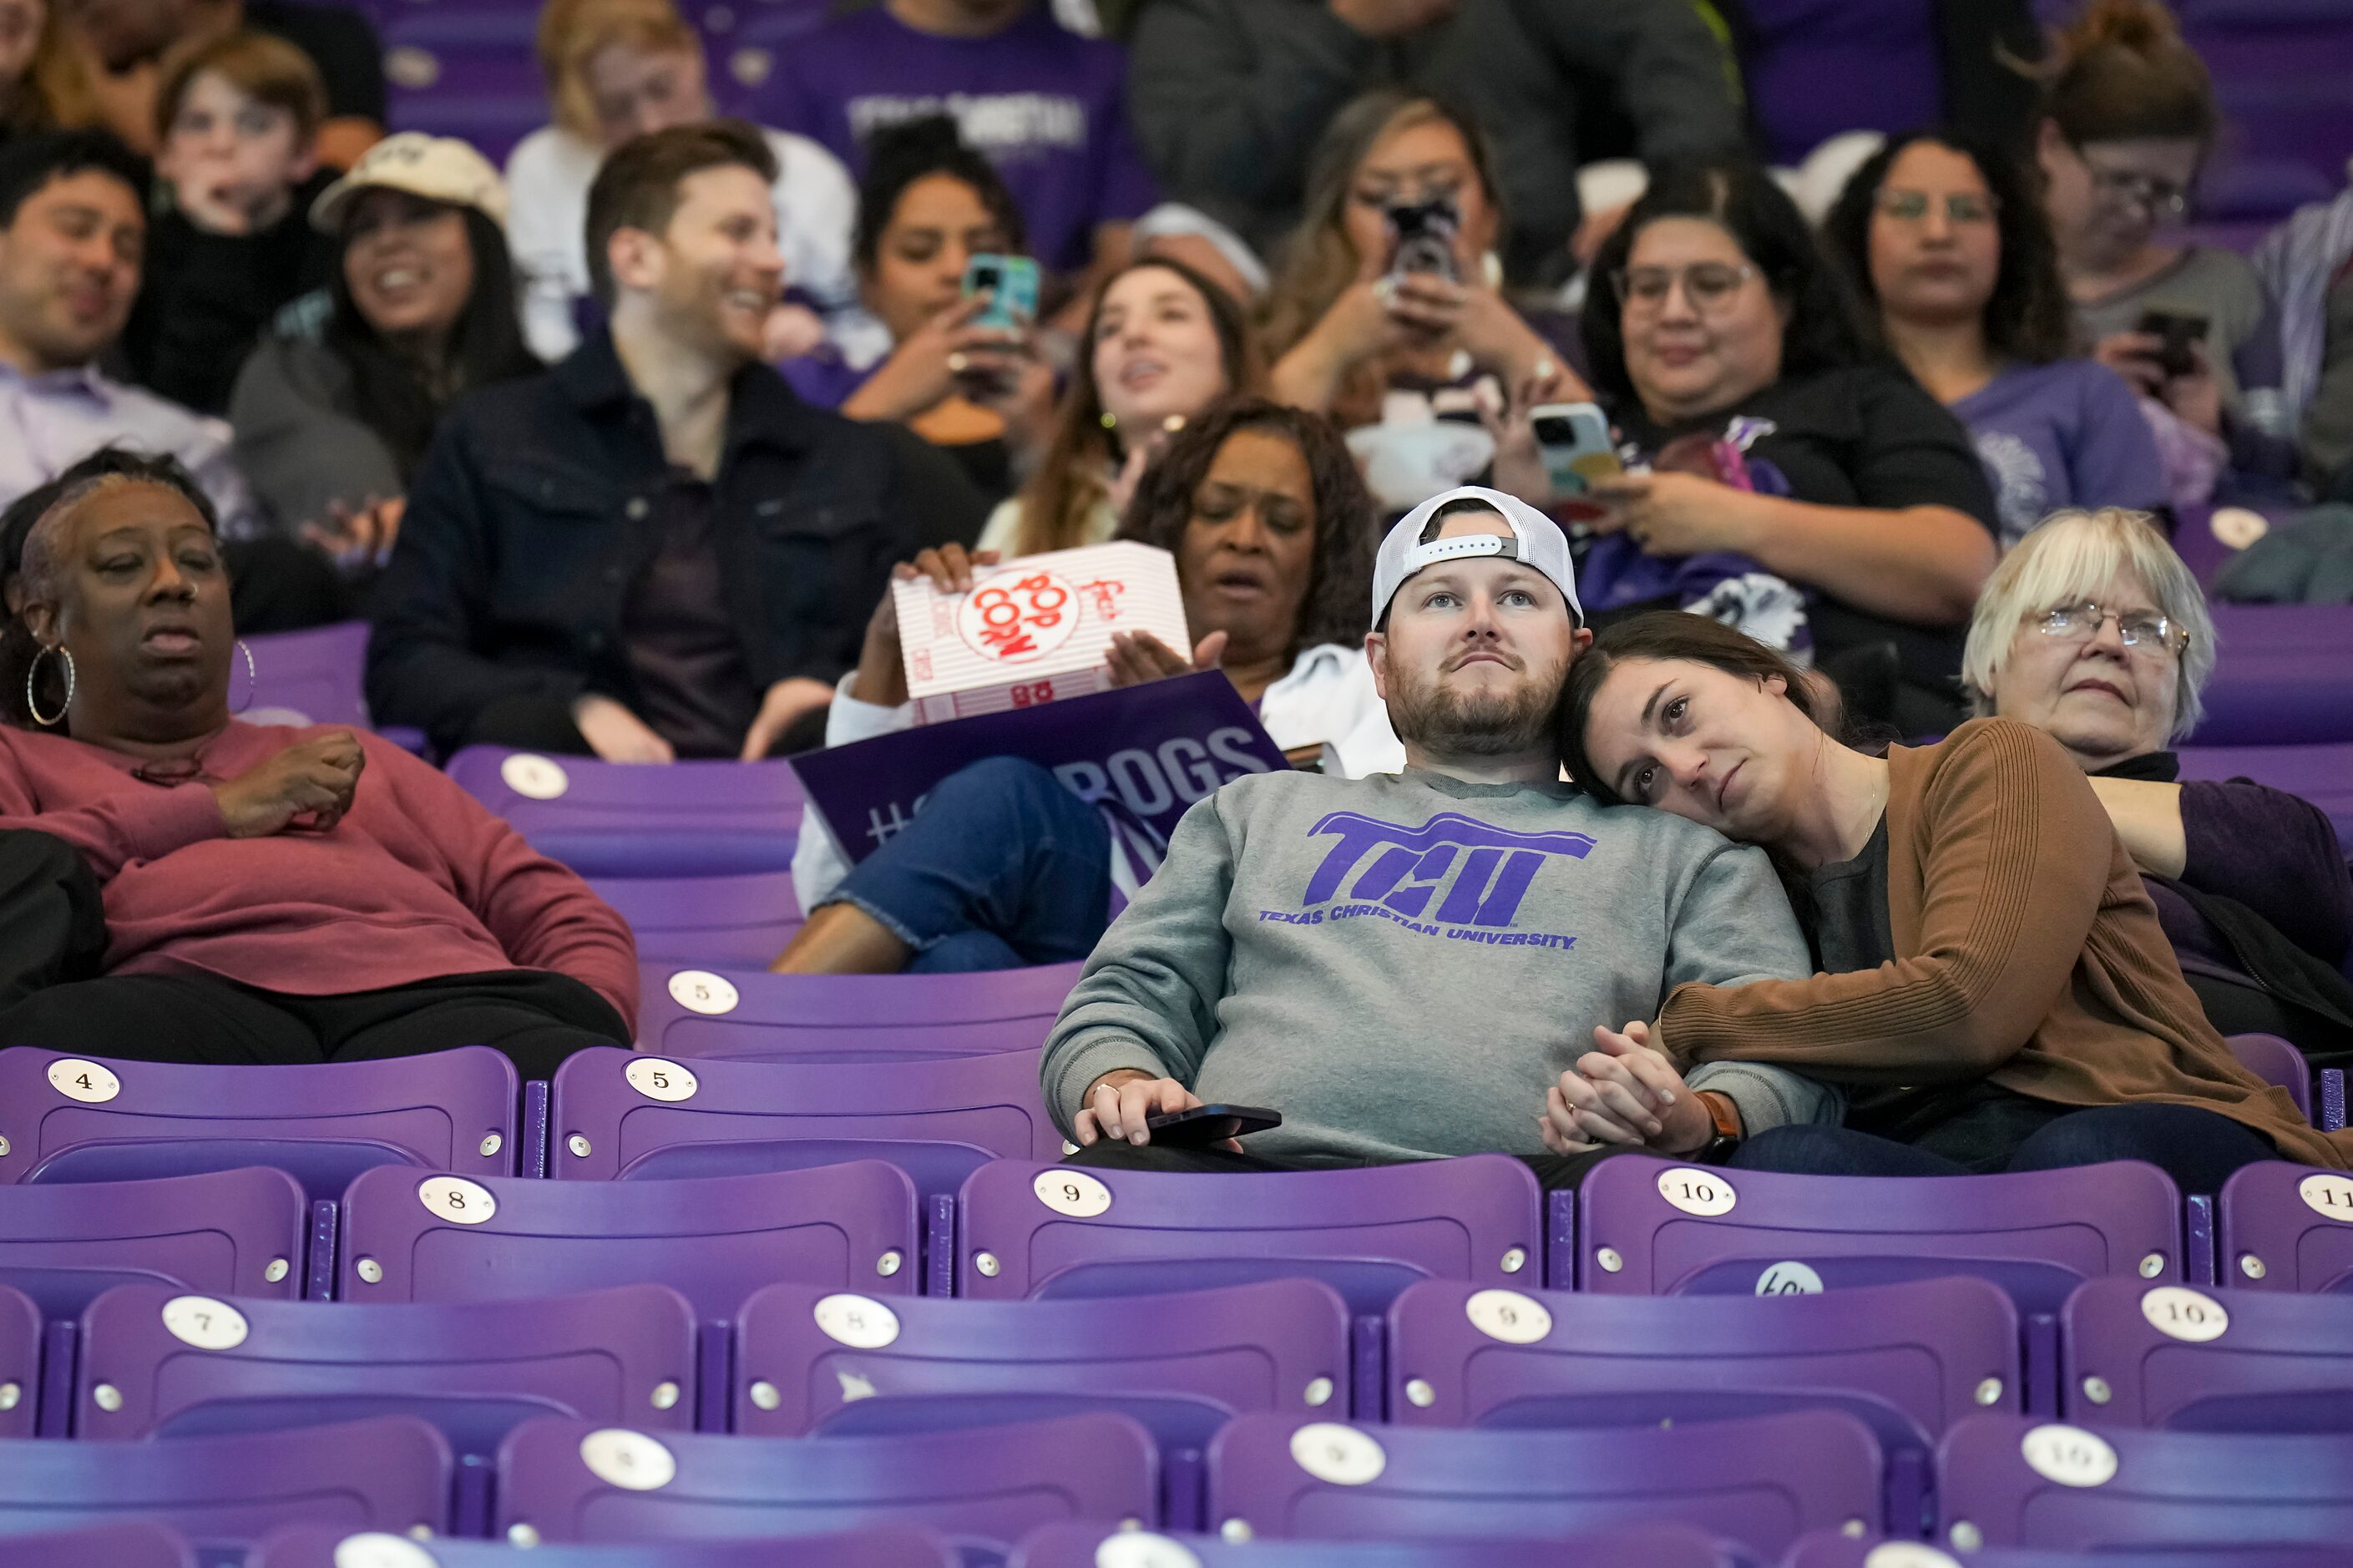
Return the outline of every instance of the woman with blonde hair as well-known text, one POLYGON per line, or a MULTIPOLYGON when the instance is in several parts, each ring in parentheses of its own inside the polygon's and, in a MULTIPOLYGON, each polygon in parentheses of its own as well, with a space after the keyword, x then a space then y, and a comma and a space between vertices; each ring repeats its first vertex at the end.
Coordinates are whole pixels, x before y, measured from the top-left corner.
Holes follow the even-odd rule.
MULTIPOLYGON (((1589 395, 1548 343, 1502 296, 1497 255, 1506 237, 1492 153, 1470 117, 1439 101, 1401 89, 1384 89, 1357 99, 1335 118, 1310 163, 1305 209, 1268 301, 1265 337, 1273 365, 1270 389, 1281 401, 1330 416, 1345 430, 1382 424, 1400 394, 1439 403, 1490 381, 1493 403, 1520 405, 1589 395)), ((1386 492, 1384 501, 1409 505, 1423 497, 1386 492)), ((1472 477, 1461 473, 1429 486, 1429 494, 1472 477)), ((1378 493, 1385 466, 1376 457, 1371 472, 1378 493)))
POLYGON ((2174 743, 2195 729, 2216 658, 2216 632, 2195 578, 2144 513, 2111 509, 2058 512, 2027 535, 1989 578, 1967 636, 1962 675, 1976 715, 2018 720, 2049 734, 2084 772, 2156 905, 2166 933, 2211 1021, 2224 1033, 2278 1033, 2316 1054, 2353 1050, 2353 992, 2340 970, 2353 943, 2353 881, 2328 816, 2306 800, 2249 780, 2181 782, 2174 743))
MULTIPOLYGON (((587 191, 609 151, 638 135, 714 117, 702 39, 669 0, 548 0, 540 19, 536 49, 554 110, 554 122, 527 136, 508 160, 504 177, 512 197, 508 236, 524 286, 524 330, 533 351, 549 362, 565 356, 581 341, 575 312, 590 293, 584 236, 587 191)), ((786 284, 822 317, 846 309, 856 298, 849 255, 858 201, 849 175, 829 152, 807 138, 768 128, 765 133, 780 172, 775 190, 786 284)), ((786 305, 772 321, 773 358, 805 350, 822 333, 807 310, 786 305)))
POLYGON ((87 126, 98 122, 98 108, 77 53, 69 46, 57 8, 46 0, 0 0, 0 139, 38 129, 87 126))

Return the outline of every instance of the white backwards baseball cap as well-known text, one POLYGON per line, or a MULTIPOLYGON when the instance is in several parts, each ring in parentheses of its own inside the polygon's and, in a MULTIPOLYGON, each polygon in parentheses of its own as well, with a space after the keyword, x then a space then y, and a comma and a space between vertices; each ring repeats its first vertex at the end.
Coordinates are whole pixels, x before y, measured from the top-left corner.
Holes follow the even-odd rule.
POLYGON ((1520 561, 1550 580, 1564 595, 1573 621, 1583 621, 1569 543, 1561 527, 1539 510, 1513 496, 1484 487, 1462 486, 1431 497, 1414 508, 1389 531, 1378 549, 1374 572, 1372 616, 1377 626, 1401 584, 1419 571, 1440 562, 1493 556, 1520 561), (1456 501, 1474 501, 1500 514, 1510 529, 1510 537, 1489 532, 1422 541, 1421 537, 1436 512, 1456 501))

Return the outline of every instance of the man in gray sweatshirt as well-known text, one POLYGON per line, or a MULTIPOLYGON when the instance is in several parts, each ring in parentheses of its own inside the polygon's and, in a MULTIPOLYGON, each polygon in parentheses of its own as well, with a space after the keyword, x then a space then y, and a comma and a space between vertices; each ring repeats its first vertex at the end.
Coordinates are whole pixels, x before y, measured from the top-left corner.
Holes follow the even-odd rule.
MULTIPOLYGON (((1258 774, 1227 784, 1185 815, 1159 872, 1104 936, 1069 997, 1041 1056, 1045 1100, 1088 1164, 1171 1170, 1312 1168, 1496 1151, 1527 1157, 1548 1184, 1572 1184, 1592 1155, 1551 1153, 1538 1128, 1549 1114, 1564 1147, 1581 1140, 1571 1107, 1554 1101, 1600 1026, 1653 1018, 1668 990, 1687 981, 1723 984, 1810 974, 1809 950, 1764 855, 1669 813, 1601 805, 1558 780, 1551 717, 1570 661, 1584 644, 1567 541, 1548 517, 1502 493, 1468 488, 1424 502, 1392 530, 1377 562, 1369 658, 1409 763, 1404 773, 1350 781, 1303 773, 1258 774), (1240 1152, 1151 1147, 1145 1119, 1207 1101, 1275 1107, 1285 1121, 1240 1152)), ((1838 1120, 1836 1093, 1778 1068, 1720 1063, 1692 1076, 1725 1139, 1787 1122, 1838 1120)))

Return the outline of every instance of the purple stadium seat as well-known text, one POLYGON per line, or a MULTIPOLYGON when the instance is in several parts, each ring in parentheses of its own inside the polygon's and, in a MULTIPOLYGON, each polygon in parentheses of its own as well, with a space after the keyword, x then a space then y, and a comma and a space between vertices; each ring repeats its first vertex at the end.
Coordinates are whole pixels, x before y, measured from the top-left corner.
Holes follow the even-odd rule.
POLYGON ((781 1438, 696 1435, 660 1437, 554 1417, 527 1423, 508 1437, 500 1457, 496 1530, 515 1542, 638 1542, 683 1538, 817 1533, 881 1522, 925 1524, 965 1543, 999 1551, 1032 1528, 1070 1519, 1155 1521, 1157 1491, 1154 1449, 1145 1431, 1124 1416, 1093 1414, 994 1429, 984 1442, 962 1432, 863 1437, 781 1438))
POLYGON ((672 1058, 752 1058, 812 1061, 912 1061, 1012 1050, 1035 1051, 1041 1047, 1082 965, 1073 963, 968 973, 867 975, 778 974, 752 970, 708 971, 650 963, 643 967, 638 1042, 640 1049, 672 1058))
POLYGON ((1881 1454, 1867 1427, 1842 1413, 1808 1411, 1672 1428, 1552 1431, 1443 1430, 1317 1423, 1291 1416, 1247 1415, 1229 1423, 1211 1444, 1208 1514, 1226 1540, 1301 1536, 1345 1541, 1488 1535, 1541 1538, 1630 1524, 1676 1523, 1698 1528, 1761 1554, 1777 1555, 1809 1530, 1881 1528, 1881 1454))
POLYGON ((1345 1306, 1329 1289, 1308 1279, 1278 1279, 1223 1289, 1118 1300, 1015 1302, 921 1299, 881 1301, 805 1285, 772 1286, 751 1298, 739 1318, 733 1430, 760 1436, 863 1435, 972 1426, 1044 1418, 1092 1408, 1117 1408, 1146 1426, 1161 1447, 1200 1447, 1224 1420, 1249 1410, 1308 1414, 1346 1394, 1349 1326, 1345 1306))
POLYGON ((2128 1280, 2105 1279, 2080 1287, 2063 1310, 2063 1412, 2075 1423, 2229 1432, 2353 1432, 2353 1299, 2279 1292, 2151 1289, 2128 1280))
POLYGON ((688 1298, 699 1320, 731 1320, 754 1289, 784 1279, 893 1296, 916 1289, 919 1237, 915 1193, 904 1174, 888 1165, 868 1160, 816 1170, 652 1183, 485 1182, 496 1209, 489 1219, 458 1225, 420 1199, 427 1182, 414 1173, 386 1169, 364 1173, 346 1194, 336 1293, 342 1301, 462 1301, 513 1299, 645 1281, 665 1284, 688 1298))
POLYGON ((0 1282, 26 1292, 50 1320, 71 1321, 107 1289, 140 1280, 211 1294, 293 1300, 301 1290, 308 1212, 301 1188, 282 1171, 256 1167, 137 1182, 0 1187, 0 1282))
POLYGON ((1885 1450, 1929 1449, 1953 1421, 1987 1406, 2021 1407, 2019 1316, 2003 1292, 1980 1279, 1948 1278, 1821 1293, 1749 1297, 1638 1298, 1483 1289, 1448 1280, 1412 1285, 1390 1307, 1387 1380, 1388 1418, 1405 1426, 1534 1427, 1673 1425, 1803 1408, 1839 1408, 1870 1425, 1885 1450))
POLYGON ((925 1197, 949 1194, 991 1158, 1050 1160, 1063 1144, 1042 1103, 1035 1052, 1008 1052, 922 1062, 856 1064, 695 1059, 691 1066, 613 1047, 595 1047, 569 1057, 553 1079, 551 1175, 566 1180, 642 1179, 810 1167, 860 1158, 886 1160, 907 1171, 925 1197))
POLYGON ((1983 1545, 2090 1551, 2128 1546, 2173 1549, 2353 1541, 2353 1435, 2252 1436, 2042 1425, 2024 1416, 1982 1415, 1962 1422, 1947 1437, 1939 1453, 1938 1541, 1967 1553, 1983 1545))
POLYGON ((313 1199, 331 1201, 363 1170, 385 1163, 498 1176, 516 1170, 519 1081, 509 1058, 487 1047, 470 1046, 409 1058, 310 1065, 222 1066, 138 1062, 65 1056, 54 1049, 23 1046, 0 1051, 0 1129, 8 1149, 0 1158, 0 1183, 124 1180, 270 1164, 294 1174, 313 1199))
POLYGON ((389 128, 459 136, 474 142, 494 163, 501 163, 517 141, 548 119, 544 89, 533 53, 535 16, 530 8, 461 5, 406 8, 386 15, 385 71, 389 89, 389 128))
POLYGON ((364 620, 344 622, 301 631, 250 636, 245 639, 254 657, 255 681, 251 700, 238 714, 245 721, 266 724, 368 726, 368 716, 362 689, 369 624, 364 620))
POLYGON ((33 1436, 41 1378, 43 1316, 37 1303, 21 1291, 0 1285, 0 1437, 33 1436))
POLYGON ((2353 1292, 2353 1178, 2277 1161, 2243 1167, 2226 1183, 2216 1203, 2217 1279, 2241 1289, 2312 1292, 2353 1292))
POLYGON ((5 1558, 10 1568, 195 1568, 196 1558, 187 1541, 176 1531, 158 1524, 132 1520, 64 1531, 15 1536, 6 1540, 5 1558))
POLYGON ((469 747, 448 760, 449 775, 543 850, 587 876, 688 878, 788 869, 797 841, 804 798, 797 775, 786 762, 687 761, 659 767, 608 763, 594 758, 550 758, 490 747, 469 747))
POLYGON ((692 877, 590 876, 591 887, 621 914, 633 930, 641 959, 702 967, 765 969, 786 948, 805 920, 788 870, 769 870, 744 874, 692 877))
POLYGON ((2274 1035, 2251 1034, 2230 1037, 2227 1042, 2241 1063, 2268 1082, 2286 1089, 2307 1121, 2312 1121, 2312 1069, 2306 1058, 2287 1041, 2274 1035))
MULTIPOLYGON (((0 1440, 0 1542, 14 1535, 132 1519, 145 1519, 183 1532, 207 1562, 236 1562, 236 1552, 274 1529, 303 1521, 403 1533, 420 1528, 437 1533, 448 1529, 452 1463, 448 1445, 430 1426, 411 1417, 390 1416, 299 1430, 151 1442, 58 1441, 45 1438, 0 1440)), ((0 1562, 10 1561, 5 1544, 0 1544, 0 1562)))
MULTIPOLYGON (((2330 819, 2341 842, 2353 850, 2353 742, 2321 744, 2223 746, 2190 745, 2178 749, 2183 780, 2226 780, 2243 776, 2300 796, 2320 808, 2330 819)), ((2333 699, 2339 704, 2353 709, 2353 688, 2333 699)))
POLYGON ((2080 1280, 2114 1274, 2177 1283, 2184 1277, 2180 1196, 2162 1172, 2141 1163, 2117 1163, 2054 1172, 1924 1179, 1824 1177, 1698 1168, 1630 1153, 1601 1162, 1578 1192, 1579 1288, 1609 1294, 1751 1294, 1769 1289, 1766 1278, 1799 1264, 1827 1289, 1957 1274, 1976 1274, 2007 1289, 2024 1312, 2052 1312, 2080 1280))
POLYGON ((2183 1550, 2158 1547, 2141 1551, 2103 1550, 2094 1554, 1991 1547, 1957 1559, 1914 1540, 1886 1541, 1821 1531, 1800 1542, 1782 1562, 1781 1568, 2353 1568, 2353 1549, 2330 1549, 2309 1545, 2288 1547, 2251 1546, 2183 1550))
POLYGON ((937 1532, 913 1526, 875 1525, 858 1531, 781 1541, 774 1539, 698 1542, 670 1540, 641 1545, 547 1544, 532 1549, 528 1555, 503 1542, 444 1539, 421 1545, 404 1537, 353 1536, 338 1530, 298 1527, 272 1533, 250 1554, 244 1568, 355 1568, 355 1556, 362 1568, 958 1568, 957 1553, 937 1532), (335 1553, 348 1542, 353 1546, 342 1558, 335 1553))
POLYGON ((1124 1295, 1225 1285, 1279 1276, 1315 1277, 1338 1290, 1355 1313, 1380 1313, 1402 1288, 1420 1279, 1449 1279, 1500 1287, 1535 1284, 1543 1272, 1537 1186, 1525 1163, 1496 1154, 1360 1170, 1221 1175, 1212 1182, 1181 1174, 1102 1171, 1003 1160, 976 1171, 961 1192, 955 1294, 991 1299, 1124 1295))
POLYGON ((515 1301, 356 1306, 324 1302, 230 1301, 140 1284, 108 1291, 83 1316, 76 1387, 75 1436, 100 1438, 171 1437, 317 1425, 375 1415, 413 1415, 432 1422, 461 1456, 489 1456, 519 1421, 547 1414, 679 1431, 692 1427, 695 1355, 694 1324, 686 1300, 660 1285, 646 1284, 515 1301))
POLYGON ((1702 1531, 1677 1526, 1634 1526, 1548 1541, 1465 1538, 1436 1541, 1364 1542, 1278 1541, 1229 1542, 1211 1536, 1147 1536, 1093 1524, 1060 1524, 1033 1531, 1017 1546, 1008 1568, 1100 1568, 1103 1563, 1138 1568, 1491 1568, 1505 1563, 1516 1568, 1733 1568, 1745 1560, 1702 1531))
POLYGON ((2205 694, 2206 714, 2189 742, 2196 749, 2353 742, 2353 605, 2215 605, 2217 665, 2205 694))

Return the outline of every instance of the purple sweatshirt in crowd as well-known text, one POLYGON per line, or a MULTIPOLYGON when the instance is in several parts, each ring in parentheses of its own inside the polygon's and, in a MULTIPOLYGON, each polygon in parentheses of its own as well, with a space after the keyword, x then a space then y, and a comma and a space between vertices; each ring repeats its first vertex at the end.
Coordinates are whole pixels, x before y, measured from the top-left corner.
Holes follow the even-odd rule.
POLYGON ((2151 509, 2165 502, 2165 477, 2155 440, 2128 385, 2110 369, 2088 359, 2063 359, 2047 364, 2011 364, 1978 391, 1950 405, 1951 412, 1968 426, 1997 497, 2002 547, 2010 547, 2054 510, 2070 507, 2151 509))

